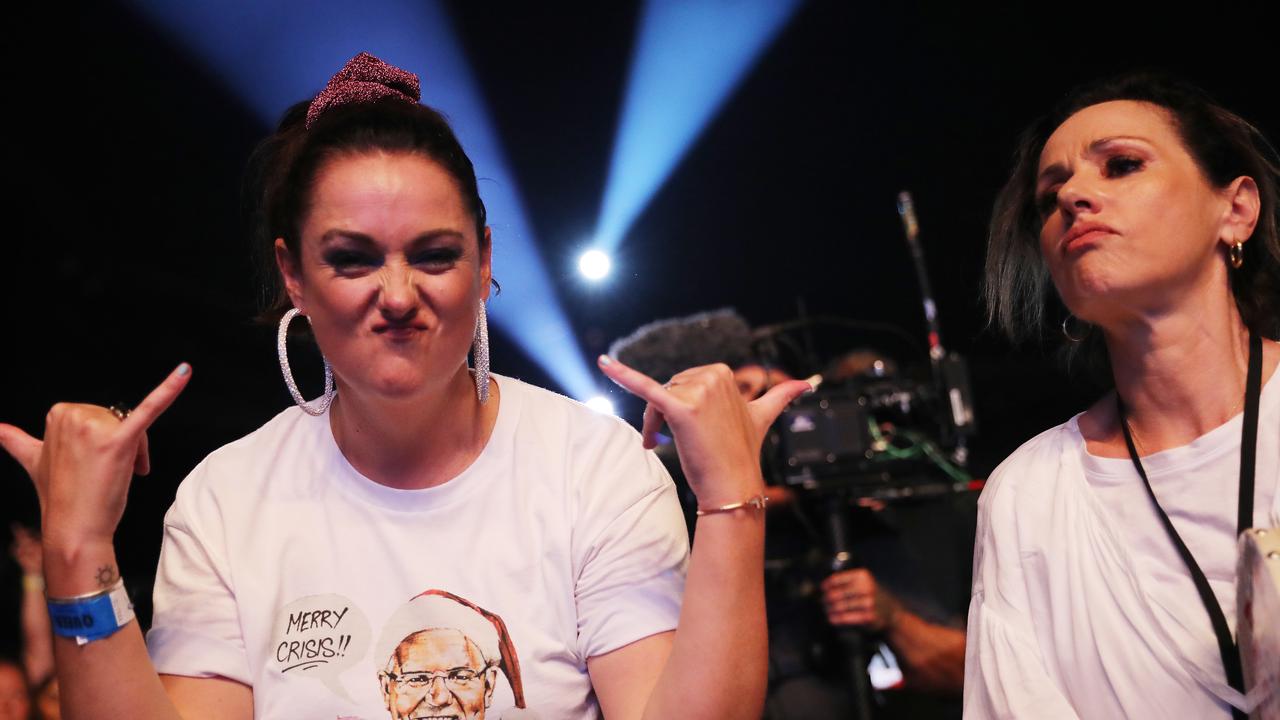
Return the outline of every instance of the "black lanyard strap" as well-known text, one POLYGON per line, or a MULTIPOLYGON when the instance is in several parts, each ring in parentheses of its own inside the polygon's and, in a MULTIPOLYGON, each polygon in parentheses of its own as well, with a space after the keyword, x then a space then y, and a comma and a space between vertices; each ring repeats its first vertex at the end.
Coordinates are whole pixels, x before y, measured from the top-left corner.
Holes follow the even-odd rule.
MULTIPOLYGON (((1209 616, 1215 635, 1229 685, 1243 694, 1244 686, 1242 666, 1238 645, 1232 636, 1224 613, 1203 572, 1158 501, 1141 462, 1129 428, 1124 405, 1117 392, 1117 405, 1121 427, 1130 457, 1143 483, 1165 529, 1187 568, 1209 616)), ((1251 333, 1242 431, 1237 524, 1237 536, 1252 525, 1257 438, 1260 408, 1262 357, 1262 338, 1251 333)), ((1248 717, 1239 709, 1232 707, 1232 717, 1242 720, 1248 717)))
POLYGON ((1237 525, 1237 536, 1252 526, 1254 505, 1257 441, 1260 411, 1261 382, 1263 353, 1261 336, 1254 333, 1251 337, 1243 420, 1239 490, 1240 494, 1237 525))

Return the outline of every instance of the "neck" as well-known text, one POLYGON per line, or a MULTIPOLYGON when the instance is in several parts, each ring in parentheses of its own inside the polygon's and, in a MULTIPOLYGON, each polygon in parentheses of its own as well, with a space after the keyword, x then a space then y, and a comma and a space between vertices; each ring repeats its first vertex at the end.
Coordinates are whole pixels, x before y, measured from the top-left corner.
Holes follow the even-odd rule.
POLYGON ((1130 427, 1144 455, 1183 445, 1228 421, 1242 407, 1245 389, 1249 336, 1229 291, 1190 299, 1180 307, 1146 312, 1103 328, 1118 393, 1125 406, 1130 427))
POLYGON ((496 421, 499 400, 495 385, 491 400, 482 406, 478 401, 471 375, 464 366, 445 384, 428 392, 406 398, 390 398, 354 392, 348 387, 340 387, 330 412, 330 424, 336 442, 347 460, 362 474, 380 484, 402 489, 420 489, 444 483, 465 469, 481 452, 496 421))

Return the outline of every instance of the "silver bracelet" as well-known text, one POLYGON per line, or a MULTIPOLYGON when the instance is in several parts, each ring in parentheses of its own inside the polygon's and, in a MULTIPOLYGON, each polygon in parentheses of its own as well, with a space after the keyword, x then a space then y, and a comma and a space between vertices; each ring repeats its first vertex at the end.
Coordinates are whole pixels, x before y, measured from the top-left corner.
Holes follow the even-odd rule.
POLYGON ((700 517, 711 514, 725 513, 748 507, 752 507, 758 510, 765 510, 768 498, 762 493, 741 502, 706 509, 698 508, 695 516, 700 517))

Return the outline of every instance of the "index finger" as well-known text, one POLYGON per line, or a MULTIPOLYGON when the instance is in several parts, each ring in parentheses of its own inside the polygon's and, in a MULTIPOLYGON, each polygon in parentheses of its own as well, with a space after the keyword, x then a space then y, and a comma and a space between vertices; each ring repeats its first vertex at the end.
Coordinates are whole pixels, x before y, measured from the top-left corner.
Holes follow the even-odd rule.
POLYGON ((598 359, 598 365, 603 373, 616 383, 633 394, 645 400, 659 411, 665 414, 667 409, 667 403, 671 400, 671 396, 663 385, 643 373, 629 367, 620 361, 607 355, 601 355, 598 359))
POLYGON ((151 391, 123 421, 122 426, 132 433, 142 434, 173 403, 189 381, 191 373, 191 366, 184 362, 172 371, 167 378, 151 391))

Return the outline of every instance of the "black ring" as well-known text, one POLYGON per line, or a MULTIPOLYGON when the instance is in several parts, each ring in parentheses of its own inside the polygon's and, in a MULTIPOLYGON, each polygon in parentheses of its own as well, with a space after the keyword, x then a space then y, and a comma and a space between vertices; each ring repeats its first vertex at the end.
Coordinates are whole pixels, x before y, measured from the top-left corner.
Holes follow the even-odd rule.
POLYGON ((132 410, 126 403, 115 403, 107 408, 117 419, 123 422, 130 414, 132 410))

